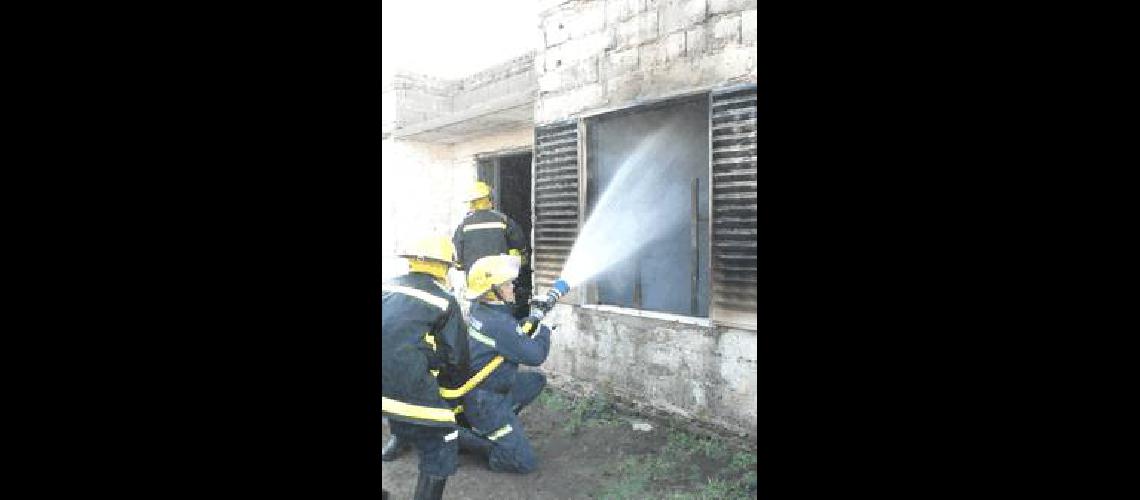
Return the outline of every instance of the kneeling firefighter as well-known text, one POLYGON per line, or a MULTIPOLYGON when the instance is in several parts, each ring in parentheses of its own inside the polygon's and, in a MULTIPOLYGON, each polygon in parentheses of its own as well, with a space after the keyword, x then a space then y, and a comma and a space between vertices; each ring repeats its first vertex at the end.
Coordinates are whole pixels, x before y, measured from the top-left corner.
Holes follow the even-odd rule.
POLYGON ((460 429, 459 447, 486 455, 491 471, 529 473, 537 468, 537 459, 516 413, 536 398, 545 385, 547 379, 539 372, 519 372, 518 365, 538 366, 547 358, 550 344, 550 329, 534 321, 520 323, 511 313, 515 297, 515 281, 520 267, 519 257, 507 255, 498 255, 480 258, 468 271, 466 297, 472 300, 468 315, 470 356, 472 367, 479 367, 480 373, 488 373, 478 386, 463 398, 464 415, 472 430, 460 429), (529 335, 533 326, 539 327, 533 337, 529 335))
POLYGON ((467 330, 458 301, 445 289, 448 269, 455 266, 454 246, 446 237, 421 239, 410 251, 400 256, 409 260, 409 273, 386 282, 382 290, 382 413, 389 421, 392 437, 383 452, 383 459, 389 461, 402 446, 411 445, 420 451, 419 474, 414 499, 441 499, 447 478, 457 470, 458 426, 452 406, 444 399, 442 387, 453 387, 462 383, 468 372, 468 349, 467 330))

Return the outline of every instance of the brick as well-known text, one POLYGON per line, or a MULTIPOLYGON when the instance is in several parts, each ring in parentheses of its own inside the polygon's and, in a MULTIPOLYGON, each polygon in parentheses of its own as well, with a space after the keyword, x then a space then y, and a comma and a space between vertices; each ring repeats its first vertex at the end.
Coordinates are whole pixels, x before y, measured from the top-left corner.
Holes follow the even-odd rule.
POLYGON ((750 9, 754 10, 757 9, 757 0, 708 0, 709 14, 720 14, 738 12, 750 9))
POLYGON ((658 17, 656 11, 649 11, 638 15, 616 26, 613 35, 613 44, 614 48, 622 48, 639 45, 646 42, 656 39, 658 34, 658 17))
POLYGON ((664 34, 686 29, 703 21, 707 15, 705 0, 670 0, 662 3, 659 8, 660 16, 660 33, 664 34))
POLYGON ((708 40, 708 49, 714 49, 723 47, 730 44, 739 44, 741 37, 741 17, 738 13, 715 18, 711 26, 710 33, 708 40))
POLYGON ((757 10, 753 9, 742 12, 742 44, 746 46, 753 47, 757 46, 757 10))

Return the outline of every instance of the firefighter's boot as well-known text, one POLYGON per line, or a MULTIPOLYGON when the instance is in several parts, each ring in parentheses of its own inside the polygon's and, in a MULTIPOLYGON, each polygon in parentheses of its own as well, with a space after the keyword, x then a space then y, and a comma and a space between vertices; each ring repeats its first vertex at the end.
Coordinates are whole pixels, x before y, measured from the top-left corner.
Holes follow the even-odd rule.
POLYGON ((447 476, 436 476, 420 473, 414 495, 413 500, 441 500, 447 479, 447 476))

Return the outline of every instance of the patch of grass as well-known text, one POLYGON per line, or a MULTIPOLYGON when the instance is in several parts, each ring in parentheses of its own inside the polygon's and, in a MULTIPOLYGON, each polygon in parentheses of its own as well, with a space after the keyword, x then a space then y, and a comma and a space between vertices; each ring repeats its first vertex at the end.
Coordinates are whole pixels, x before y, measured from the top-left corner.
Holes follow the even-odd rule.
POLYGON ((565 411, 569 406, 569 402, 561 393, 548 389, 541 392, 536 399, 536 402, 542 406, 555 411, 565 411))
POLYGON ((615 412, 612 404, 604 394, 594 394, 576 398, 570 406, 567 413, 567 419, 563 427, 564 431, 569 434, 575 434, 584 427, 599 427, 619 424, 623 422, 615 412))
POLYGON ((731 451, 731 446, 722 439, 697 435, 682 430, 674 429, 669 432, 666 449, 668 452, 692 455, 700 455, 710 459, 728 459, 728 455, 731 451))
POLYGON ((604 500, 620 500, 646 498, 646 491, 651 479, 651 474, 647 465, 646 461, 631 457, 622 462, 619 467, 618 480, 607 485, 598 492, 598 497, 604 500))
POLYGON ((601 489, 601 498, 733 499, 746 498, 755 498, 756 480, 755 466, 757 457, 754 452, 743 450, 721 439, 700 436, 678 429, 670 429, 667 444, 657 454, 627 459, 615 468, 617 480, 601 489), (705 475, 700 463, 710 464, 715 468, 713 474, 705 475))

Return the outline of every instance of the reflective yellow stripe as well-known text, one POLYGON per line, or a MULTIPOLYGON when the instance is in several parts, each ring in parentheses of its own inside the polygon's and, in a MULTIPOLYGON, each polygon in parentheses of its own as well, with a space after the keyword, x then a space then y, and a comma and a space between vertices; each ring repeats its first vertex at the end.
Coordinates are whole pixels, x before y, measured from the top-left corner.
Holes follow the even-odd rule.
POLYGON ((438 377, 440 370, 429 370, 433 377, 438 377))
POLYGON ((424 340, 431 346, 433 351, 437 351, 437 345, 434 336, 429 333, 428 333, 424 335, 424 340))
POLYGON ((487 345, 491 347, 495 347, 497 342, 493 339, 482 334, 473 328, 469 328, 469 335, 476 340, 487 345))
POLYGON ((441 396, 446 399, 455 399, 461 397, 477 386, 491 374, 505 359, 501 356, 495 356, 492 360, 462 386, 456 389, 441 388, 440 391, 441 396))
POLYGON ((509 433, 513 430, 509 423, 504 426, 488 436, 488 439, 494 441, 509 433))
POLYGON ((462 404, 458 405, 453 409, 453 413, 456 414, 462 413, 464 410, 464 408, 462 404))
POLYGON ((442 310, 446 310, 448 305, 448 300, 414 288, 396 285, 383 286, 384 291, 399 293, 413 297, 430 304, 442 310))
POLYGON ((382 397, 382 411, 407 417, 434 421, 455 423, 454 413, 450 409, 442 408, 434 408, 406 403, 385 397, 382 397))
POLYGON ((465 225, 463 230, 464 232, 476 229, 506 229, 506 224, 501 222, 490 222, 488 223, 484 223, 465 225))

